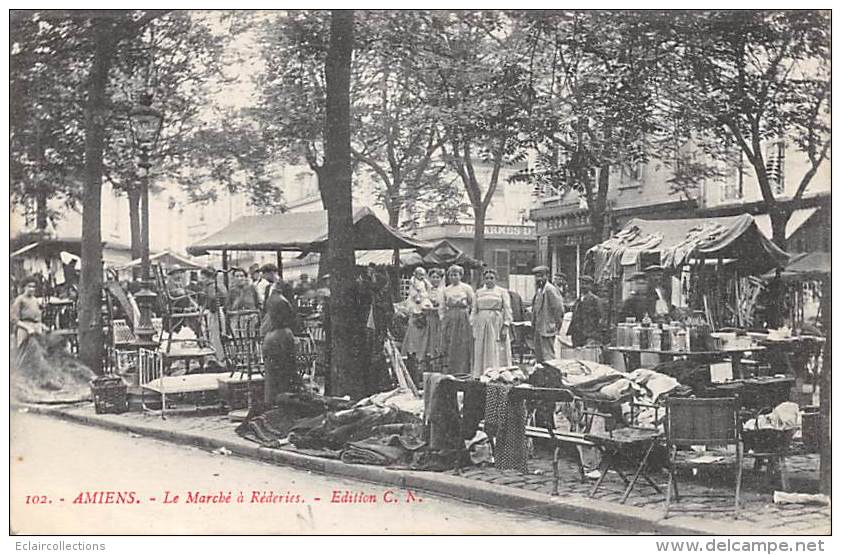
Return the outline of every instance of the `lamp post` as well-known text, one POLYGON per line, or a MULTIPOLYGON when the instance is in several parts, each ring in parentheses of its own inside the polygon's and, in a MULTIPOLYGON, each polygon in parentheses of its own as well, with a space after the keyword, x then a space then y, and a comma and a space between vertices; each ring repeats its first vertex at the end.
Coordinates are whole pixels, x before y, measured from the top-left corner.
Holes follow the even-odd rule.
POLYGON ((151 314, 157 294, 151 289, 149 250, 149 172, 151 167, 150 156, 156 145, 160 134, 163 118, 161 112, 152 107, 153 94, 145 92, 140 97, 138 106, 131 111, 129 115, 132 139, 139 156, 138 166, 141 170, 141 178, 140 182, 141 192, 141 271, 140 290, 134 295, 140 310, 140 319, 135 327, 136 345, 140 347, 154 347, 158 345, 153 338, 155 332, 151 320, 151 314))

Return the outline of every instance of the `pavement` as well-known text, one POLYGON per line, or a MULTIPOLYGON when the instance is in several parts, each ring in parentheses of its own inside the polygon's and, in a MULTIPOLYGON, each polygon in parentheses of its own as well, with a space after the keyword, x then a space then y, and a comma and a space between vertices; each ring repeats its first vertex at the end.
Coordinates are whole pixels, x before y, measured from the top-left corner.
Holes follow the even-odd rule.
MULTIPOLYGON (((831 507, 826 505, 776 504, 772 502, 773 486, 764 472, 754 472, 752 459, 746 459, 740 518, 736 519, 732 513, 705 513, 700 510, 713 504, 721 507, 722 500, 680 501, 679 507, 694 511, 664 518, 664 497, 640 481, 625 505, 619 502, 625 484, 614 474, 610 473, 594 497, 587 497, 592 483, 580 483, 572 451, 561 463, 559 496, 550 496, 552 479, 551 460, 538 449, 529 462, 529 474, 501 470, 486 466, 463 469, 461 474, 397 470, 365 465, 353 465, 296 452, 290 449, 270 449, 241 438, 234 432, 235 424, 225 415, 167 415, 166 419, 151 413, 96 414, 91 403, 71 405, 24 405, 12 409, 48 415, 66 420, 212 450, 223 447, 235 455, 335 476, 400 488, 418 490, 509 510, 576 523, 598 525, 618 532, 669 535, 713 534, 718 535, 768 534, 781 535, 825 535, 831 533, 831 507)), ((814 492, 817 483, 818 457, 810 453, 789 457, 788 465, 793 491, 814 492)), ((688 476, 680 481, 681 497, 701 493, 727 493, 725 476, 710 480, 688 476)), ((661 471, 650 474, 664 492, 667 473, 661 471)))
POLYGON ((192 446, 185 446, 39 415, 15 413, 11 429, 11 470, 13 489, 10 499, 10 531, 16 535, 78 534, 93 535, 116 534, 222 535, 395 534, 496 534, 512 532, 519 535, 603 535, 611 532, 592 525, 573 524, 538 516, 508 512, 455 499, 311 472, 237 456, 225 456, 192 446), (124 498, 131 495, 132 503, 80 503, 96 492, 121 492, 124 498), (365 501, 344 502, 347 492, 365 501), (43 503, 30 502, 37 495, 43 503), (205 498, 196 500, 197 492, 205 498))

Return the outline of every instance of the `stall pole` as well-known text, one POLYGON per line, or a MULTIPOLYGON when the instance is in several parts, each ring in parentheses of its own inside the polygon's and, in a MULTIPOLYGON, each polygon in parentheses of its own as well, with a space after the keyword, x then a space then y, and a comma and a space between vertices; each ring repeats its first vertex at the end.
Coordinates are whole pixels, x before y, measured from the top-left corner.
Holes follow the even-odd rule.
POLYGON ((831 445, 831 397, 832 385, 831 374, 832 370, 831 359, 831 342, 832 338, 831 325, 831 275, 824 275, 821 290, 821 315, 823 322, 823 329, 826 339, 824 344, 823 361, 820 377, 820 474, 820 492, 831 496, 831 458, 832 454, 831 445))
POLYGON ((229 287, 228 264, 228 250, 222 250, 222 268, 224 272, 224 282, 227 289, 229 287))
POLYGON ((580 253, 580 242, 576 244, 576 274, 575 283, 576 299, 580 297, 580 280, 581 276, 580 253))
POLYGON ((278 279, 283 280, 283 268, 282 255, 282 251, 278 250, 277 252, 276 250, 276 262, 278 269, 278 279))

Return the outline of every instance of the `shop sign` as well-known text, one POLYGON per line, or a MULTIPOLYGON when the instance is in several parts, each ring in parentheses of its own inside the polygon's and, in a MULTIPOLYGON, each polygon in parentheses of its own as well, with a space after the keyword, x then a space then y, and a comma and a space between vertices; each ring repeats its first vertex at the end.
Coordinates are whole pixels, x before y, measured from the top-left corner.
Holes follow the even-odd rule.
MULTIPOLYGON (((485 225, 485 232, 486 236, 491 235, 500 235, 514 237, 534 237, 534 228, 531 226, 509 225, 493 225, 485 225)), ((461 234, 473 235, 474 231, 474 224, 460 224, 458 232, 461 234)))

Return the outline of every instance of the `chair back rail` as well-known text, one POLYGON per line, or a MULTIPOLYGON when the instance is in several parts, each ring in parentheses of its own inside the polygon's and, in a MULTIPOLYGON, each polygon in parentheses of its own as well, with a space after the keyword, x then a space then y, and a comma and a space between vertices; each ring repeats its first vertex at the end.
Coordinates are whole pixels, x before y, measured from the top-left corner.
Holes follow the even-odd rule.
POLYGON ((667 440, 670 446, 705 445, 733 445, 739 443, 741 430, 738 398, 670 398, 666 401, 666 430, 667 440))

